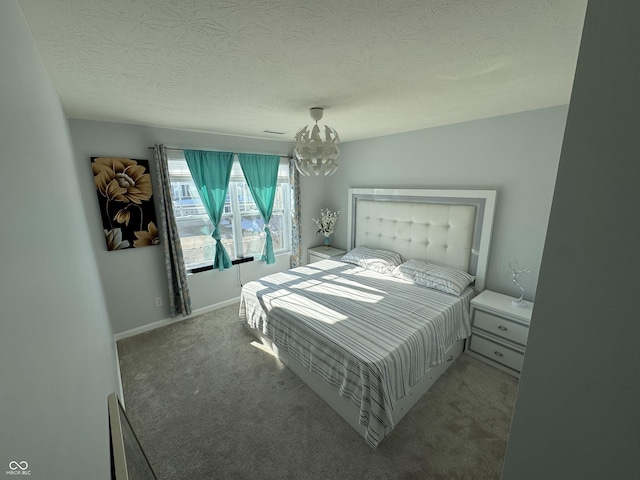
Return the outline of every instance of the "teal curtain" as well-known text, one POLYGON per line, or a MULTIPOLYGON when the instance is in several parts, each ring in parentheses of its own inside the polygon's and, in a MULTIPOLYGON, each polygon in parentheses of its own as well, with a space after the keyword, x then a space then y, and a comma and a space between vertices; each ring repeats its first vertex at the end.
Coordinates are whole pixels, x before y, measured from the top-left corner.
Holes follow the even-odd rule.
POLYGON ((232 266, 231 260, 221 241, 221 235, 219 227, 223 212, 228 189, 234 154, 230 152, 222 152, 191 150, 184 150, 184 155, 193 179, 214 228, 211 235, 216 242, 213 267, 223 270, 232 266))
POLYGON ((275 257, 269 223, 271 219, 275 196, 277 188, 278 170, 280 160, 280 156, 248 154, 238 154, 239 161, 248 186, 264 222, 265 242, 262 254, 262 258, 267 264, 271 264, 275 262, 275 257))

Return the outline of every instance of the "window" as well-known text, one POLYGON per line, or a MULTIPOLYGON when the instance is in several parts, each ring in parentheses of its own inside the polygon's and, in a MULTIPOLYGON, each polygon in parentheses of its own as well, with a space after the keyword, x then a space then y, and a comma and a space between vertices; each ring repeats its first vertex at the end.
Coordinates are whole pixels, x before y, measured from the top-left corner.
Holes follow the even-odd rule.
MULTIPOLYGON (((185 264, 187 271, 213 264, 215 242, 211 236, 213 229, 212 224, 201 201, 182 151, 168 151, 169 174, 172 188, 172 204, 180 237, 185 264)), ((261 255, 265 239, 263 229, 264 224, 245 180, 239 163, 236 158, 233 165, 223 216, 220 226, 221 240, 232 259, 236 258, 261 255)), ((288 159, 282 158, 278 174, 278 186, 270 226, 275 254, 290 251, 291 225, 291 215, 288 159)))

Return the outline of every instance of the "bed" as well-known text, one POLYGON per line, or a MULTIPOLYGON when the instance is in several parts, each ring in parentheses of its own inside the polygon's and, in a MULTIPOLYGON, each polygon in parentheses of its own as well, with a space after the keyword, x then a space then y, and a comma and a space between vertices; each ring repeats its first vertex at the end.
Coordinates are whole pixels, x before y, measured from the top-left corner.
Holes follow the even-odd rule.
POLYGON ((238 319, 263 343, 364 437, 371 447, 376 448, 408 411, 463 351, 464 341, 470 334, 469 306, 471 300, 485 285, 496 196, 495 190, 454 190, 350 189, 348 215, 348 253, 339 260, 325 260, 268 276, 243 285, 238 319))

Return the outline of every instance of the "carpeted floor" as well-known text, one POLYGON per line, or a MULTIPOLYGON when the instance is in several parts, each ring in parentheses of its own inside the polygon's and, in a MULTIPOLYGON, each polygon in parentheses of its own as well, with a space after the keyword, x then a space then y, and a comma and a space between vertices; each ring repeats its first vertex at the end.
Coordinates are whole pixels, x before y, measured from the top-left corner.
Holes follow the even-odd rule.
POLYGON ((374 451, 362 438, 293 373, 275 358, 252 344, 254 339, 237 320, 237 304, 118 342, 118 347, 127 413, 160 480, 198 479, 385 479, 500 479, 517 386, 517 379, 463 354, 374 451))

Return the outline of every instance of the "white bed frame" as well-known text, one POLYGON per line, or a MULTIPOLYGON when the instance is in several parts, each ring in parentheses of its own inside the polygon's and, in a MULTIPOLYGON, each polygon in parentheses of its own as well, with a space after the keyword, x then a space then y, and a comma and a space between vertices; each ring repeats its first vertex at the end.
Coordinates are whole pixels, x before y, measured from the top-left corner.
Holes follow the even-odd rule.
MULTIPOLYGON (((466 270, 476 277, 475 288, 481 292, 485 287, 497 191, 493 190, 446 190, 349 188, 348 221, 348 250, 357 246, 388 249, 401 254, 405 259, 414 258, 466 270)), ((340 395, 338 391, 310 372, 298 361, 279 349, 258 331, 250 330, 268 348, 309 386, 364 438, 366 428, 359 424, 360 415, 359 407, 340 395)), ((403 397, 396 402, 392 415, 395 426, 410 409, 447 369, 463 351, 464 339, 449 347, 443 363, 428 370, 427 374, 403 397)))

